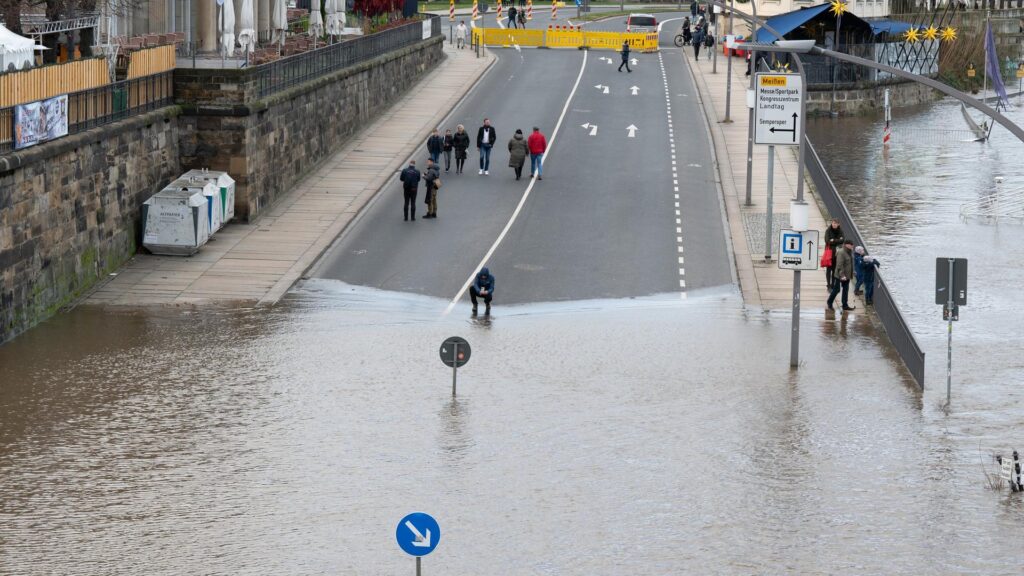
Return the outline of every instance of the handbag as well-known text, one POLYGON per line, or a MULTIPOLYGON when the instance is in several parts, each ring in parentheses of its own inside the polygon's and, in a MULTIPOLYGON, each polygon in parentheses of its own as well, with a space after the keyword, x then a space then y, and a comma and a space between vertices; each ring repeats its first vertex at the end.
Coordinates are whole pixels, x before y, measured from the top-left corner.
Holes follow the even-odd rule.
POLYGON ((821 266, 827 268, 832 266, 833 260, 833 252, 831 246, 827 246, 821 258, 820 263, 821 266))
POLYGON ((440 177, 436 178, 435 178, 433 186, 433 188, 435 191, 440 189, 442 184, 440 177))

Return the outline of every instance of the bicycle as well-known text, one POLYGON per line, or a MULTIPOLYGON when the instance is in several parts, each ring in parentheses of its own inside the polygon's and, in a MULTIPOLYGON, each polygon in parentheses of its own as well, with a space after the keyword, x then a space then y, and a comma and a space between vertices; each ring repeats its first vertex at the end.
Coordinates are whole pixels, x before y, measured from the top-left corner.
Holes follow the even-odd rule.
POLYGON ((681 47, 685 45, 685 40, 684 36, 681 32, 680 34, 676 35, 674 39, 674 43, 676 47, 681 47))

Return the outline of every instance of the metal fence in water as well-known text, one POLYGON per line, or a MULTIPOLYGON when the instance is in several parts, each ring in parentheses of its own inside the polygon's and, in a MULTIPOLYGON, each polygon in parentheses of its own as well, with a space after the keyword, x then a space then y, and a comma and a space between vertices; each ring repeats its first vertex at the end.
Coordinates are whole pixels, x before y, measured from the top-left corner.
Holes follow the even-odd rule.
MULTIPOLYGON (((68 94, 68 136, 102 125, 121 120, 136 114, 168 106, 173 103, 173 70, 114 83, 68 94)), ((14 131, 15 107, 0 108, 0 154, 11 152, 14 148, 14 131)))
POLYGON ((252 78, 256 85, 258 97, 263 97, 303 83, 328 73, 372 59, 389 52, 413 45, 429 37, 441 35, 441 18, 435 15, 429 17, 429 34, 424 32, 424 21, 418 21, 351 40, 338 43, 257 66, 252 69, 252 78))
MULTIPOLYGON (((882 276, 881 270, 876 275, 876 283, 873 300, 873 308, 894 347, 910 373, 920 387, 924 387, 925 354, 921 349, 909 326, 898 307, 882 276)), ((828 174, 811 142, 806 139, 806 168, 824 204, 832 216, 839 219, 846 238, 851 240, 857 245, 868 246, 855 224, 851 215, 828 174)))

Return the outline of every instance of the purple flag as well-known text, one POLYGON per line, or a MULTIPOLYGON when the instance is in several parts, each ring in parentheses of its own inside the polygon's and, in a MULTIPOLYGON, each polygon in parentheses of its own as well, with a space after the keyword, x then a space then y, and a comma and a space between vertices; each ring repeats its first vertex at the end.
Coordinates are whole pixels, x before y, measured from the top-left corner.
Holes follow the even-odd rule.
POLYGON ((1001 75, 998 57, 995 46, 994 38, 990 23, 987 26, 985 42, 986 56, 986 70, 988 77, 992 80, 993 89, 999 97, 1001 105, 1008 106, 1008 99, 1001 75))

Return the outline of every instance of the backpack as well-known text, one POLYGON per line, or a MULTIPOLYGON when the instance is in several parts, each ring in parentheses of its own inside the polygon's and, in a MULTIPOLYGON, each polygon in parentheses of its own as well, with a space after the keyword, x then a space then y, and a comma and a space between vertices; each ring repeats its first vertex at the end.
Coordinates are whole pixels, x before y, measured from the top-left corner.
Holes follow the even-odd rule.
POLYGON ((713 46, 714 44, 714 37, 709 33, 705 33, 704 44, 704 46, 709 48, 713 46))

